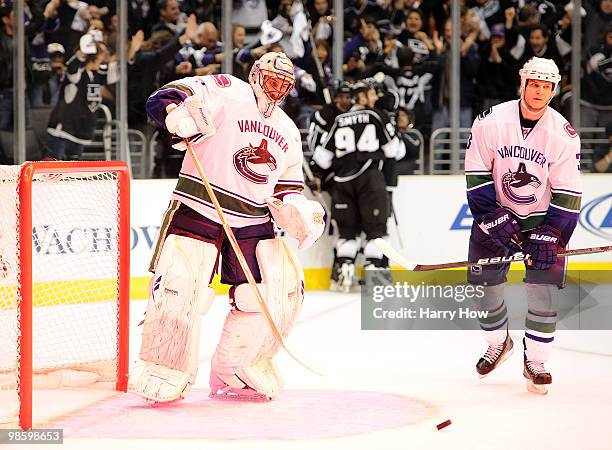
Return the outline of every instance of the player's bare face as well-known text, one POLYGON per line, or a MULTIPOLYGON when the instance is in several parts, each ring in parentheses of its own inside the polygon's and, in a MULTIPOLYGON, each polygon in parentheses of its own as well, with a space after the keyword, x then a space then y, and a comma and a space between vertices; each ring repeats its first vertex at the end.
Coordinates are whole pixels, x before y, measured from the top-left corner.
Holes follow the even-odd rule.
POLYGON ((531 120, 539 119, 544 113, 549 102, 553 94, 553 83, 548 81, 536 80, 528 80, 525 89, 523 100, 521 104, 524 117, 531 120))
POLYGON ((349 110, 351 108, 352 104, 352 99, 350 94, 346 93, 340 93, 335 96, 335 102, 336 106, 341 112, 345 112, 349 110))
POLYGON ((367 106, 371 108, 375 105, 378 100, 378 96, 376 90, 374 89, 369 89, 367 92, 367 106))

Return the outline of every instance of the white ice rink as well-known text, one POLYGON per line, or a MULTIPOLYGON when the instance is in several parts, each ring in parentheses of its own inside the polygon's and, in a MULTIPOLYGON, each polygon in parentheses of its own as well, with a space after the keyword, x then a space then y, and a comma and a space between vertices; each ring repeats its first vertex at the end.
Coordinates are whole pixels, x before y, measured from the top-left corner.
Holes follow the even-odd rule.
MULTIPOLYGON (((81 405, 81 409, 49 422, 44 428, 64 428, 64 449, 326 449, 376 450, 399 449, 612 449, 612 354, 606 354, 612 340, 612 332, 558 332, 552 358, 548 366, 555 380, 547 397, 525 392, 522 371, 521 333, 513 332, 516 352, 498 371, 482 381, 475 376, 474 363, 486 347, 478 331, 361 331, 360 326, 360 294, 343 295, 326 292, 307 292, 304 310, 289 339, 291 348, 303 358, 328 373, 324 378, 309 373, 281 351, 278 360, 286 381, 286 388, 276 401, 268 403, 246 403, 211 400, 207 397, 209 364, 227 309, 226 296, 220 296, 204 319, 198 380, 187 399, 176 404, 154 408, 148 407, 134 394, 121 394, 91 403, 101 392, 83 391, 45 393, 47 399, 34 404, 37 410, 81 405), (434 425, 452 419, 452 425, 438 432, 434 425)), ((140 329, 135 326, 141 320, 146 301, 133 301, 131 311, 131 361, 135 359, 140 343, 140 329)))

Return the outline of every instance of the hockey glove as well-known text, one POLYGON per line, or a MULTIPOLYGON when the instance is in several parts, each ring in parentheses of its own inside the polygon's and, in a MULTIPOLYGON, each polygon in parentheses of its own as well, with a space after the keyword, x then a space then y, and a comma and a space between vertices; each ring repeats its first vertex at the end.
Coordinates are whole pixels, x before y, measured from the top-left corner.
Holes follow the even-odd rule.
POLYGON ((215 135, 216 130, 211 119, 206 109, 199 98, 195 96, 190 96, 178 105, 171 104, 166 107, 167 115, 165 121, 166 128, 171 134, 176 135, 181 138, 191 138, 199 134, 204 138, 215 135))
POLYGON ((513 252, 521 251, 522 234, 520 227, 517 222, 505 208, 498 208, 492 213, 484 215, 480 224, 480 228, 491 237, 492 240, 498 245, 506 248, 513 252))
POLYGON ((274 197, 270 197, 266 200, 273 218, 277 226, 282 229, 290 236, 298 240, 299 244, 298 248, 301 250, 308 248, 321 236, 325 228, 325 212, 322 206, 318 202, 306 199, 302 194, 287 194, 282 201, 274 197))
POLYGON ((530 268, 538 270, 548 270, 554 265, 557 259, 557 252, 561 242, 561 236, 558 230, 548 225, 542 225, 529 232, 524 244, 524 252, 530 255, 528 264, 530 268))

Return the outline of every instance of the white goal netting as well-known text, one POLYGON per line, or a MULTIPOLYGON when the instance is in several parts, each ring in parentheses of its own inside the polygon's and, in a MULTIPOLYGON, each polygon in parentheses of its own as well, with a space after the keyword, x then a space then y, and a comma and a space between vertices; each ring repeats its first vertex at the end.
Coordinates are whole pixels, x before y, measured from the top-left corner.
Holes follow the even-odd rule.
POLYGON ((0 166, 0 422, 11 421, 19 409, 19 391, 21 387, 18 362, 29 354, 22 348, 24 334, 29 326, 32 334, 32 370, 34 387, 59 387, 99 381, 109 381, 115 378, 118 353, 118 337, 119 261, 118 252, 120 203, 118 173, 111 171, 64 173, 61 169, 51 174, 34 174, 31 184, 32 211, 24 205, 23 196, 29 194, 19 182, 20 166, 0 166), (30 215, 32 227, 26 234, 31 237, 31 264, 21 256, 19 232, 30 215), (32 302, 32 320, 20 324, 20 306, 22 302, 32 302), (22 296, 22 285, 31 277, 32 283, 32 299, 22 296))

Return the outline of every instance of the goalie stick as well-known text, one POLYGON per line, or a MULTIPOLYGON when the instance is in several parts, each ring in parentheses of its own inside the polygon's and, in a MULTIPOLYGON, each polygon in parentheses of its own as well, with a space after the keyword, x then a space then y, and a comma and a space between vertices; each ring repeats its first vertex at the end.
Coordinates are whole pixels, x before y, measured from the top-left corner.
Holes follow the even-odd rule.
MULTIPOLYGON (((487 258, 482 258, 475 262, 465 261, 461 261, 437 264, 418 264, 406 258, 393 248, 389 243, 379 237, 375 241, 375 245, 390 259, 406 269, 413 271, 428 271, 452 268, 482 266, 513 262, 520 262, 530 260, 530 255, 520 252, 507 256, 502 256, 487 258)), ((604 246, 600 247, 596 247, 568 250, 558 252, 558 256, 574 256, 588 254, 600 253, 612 251, 612 246, 604 246)))

